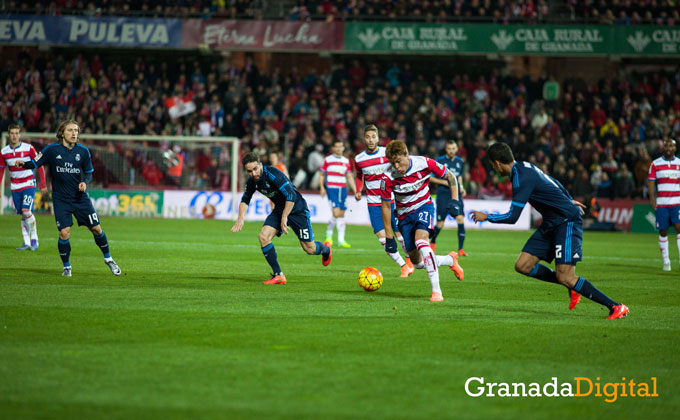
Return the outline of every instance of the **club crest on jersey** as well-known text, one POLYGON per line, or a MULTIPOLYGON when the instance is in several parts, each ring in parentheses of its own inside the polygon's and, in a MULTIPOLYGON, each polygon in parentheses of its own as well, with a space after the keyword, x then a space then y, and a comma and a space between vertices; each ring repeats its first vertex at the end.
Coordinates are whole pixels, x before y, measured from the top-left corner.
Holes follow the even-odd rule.
POLYGON ((35 159, 36 161, 40 159, 42 157, 42 153, 40 152, 39 152, 36 157, 35 159))
POLYGON ((386 188, 385 180, 383 179, 382 178, 381 183, 380 189, 384 191, 386 188))
POLYGON ((80 159, 80 155, 78 154, 76 154, 75 159, 77 161, 81 160, 80 159))

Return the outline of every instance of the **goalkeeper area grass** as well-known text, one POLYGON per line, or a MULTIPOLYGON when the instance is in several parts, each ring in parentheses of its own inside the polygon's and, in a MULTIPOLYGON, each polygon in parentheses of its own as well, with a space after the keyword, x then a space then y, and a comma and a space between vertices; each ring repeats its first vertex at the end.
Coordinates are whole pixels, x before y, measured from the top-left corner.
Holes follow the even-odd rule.
MULTIPOLYGON (((15 215, 0 215, 0 418, 182 418, 401 419, 520 418, 670 418, 680 410, 679 264, 675 241, 671 241, 673 271, 664 273, 655 235, 585 232, 584 259, 576 271, 614 299, 631 307, 627 319, 607 321, 608 310, 584 298, 574 311, 569 311, 567 289, 516 274, 513 264, 530 232, 468 231, 465 247, 470 256, 460 259, 466 278, 460 283, 446 266, 439 271, 445 302, 429 303, 431 287, 424 269, 405 279, 398 278, 399 269, 380 247, 369 226, 348 226, 347 239, 353 248, 334 248, 332 264, 322 268, 320 256, 306 256, 293 233, 274 241, 288 285, 263 286, 270 273, 257 239, 261 223, 246 223, 243 231, 233 235, 230 221, 103 218, 102 225, 123 275, 113 277, 86 227, 71 229, 73 278, 62 277, 54 217, 38 216, 39 251, 14 251, 21 244, 20 219, 15 215), (594 388, 586 397, 499 397, 467 395, 465 383, 471 376, 492 383, 549 383, 555 376, 559 385, 568 381, 576 392, 577 377, 590 379, 594 388), (623 382, 648 383, 652 394, 653 377, 658 397, 622 397, 620 384, 614 403, 596 395, 595 386, 623 382), (384 284, 378 291, 367 293, 356 284, 359 271, 371 265, 384 274, 384 284)), ((437 255, 458 247, 456 230, 444 230, 438 238, 437 255)), ((314 225, 316 240, 325 238, 325 226, 314 225)), ((481 382, 472 380, 469 390, 476 394, 481 382)), ((587 391, 587 381, 580 380, 581 394, 587 391)))

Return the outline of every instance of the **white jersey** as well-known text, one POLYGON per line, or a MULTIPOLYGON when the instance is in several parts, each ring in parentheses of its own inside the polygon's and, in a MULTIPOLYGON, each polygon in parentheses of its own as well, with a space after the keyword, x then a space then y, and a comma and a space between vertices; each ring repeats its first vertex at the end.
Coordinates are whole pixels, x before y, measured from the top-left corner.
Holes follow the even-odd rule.
POLYGON ((429 181, 431 173, 440 178, 444 178, 447 172, 447 168, 433 159, 421 156, 410 156, 410 168, 403 174, 399 173, 391 164, 382 176, 380 191, 382 200, 390 200, 393 192, 395 196, 397 217, 401 220, 410 213, 415 211, 426 204, 432 204, 431 197, 429 191, 429 181))
POLYGON ((347 157, 331 154, 325 158, 321 167, 320 170, 326 174, 326 183, 328 188, 346 188, 347 179, 346 175, 351 169, 350 163, 347 157))
POLYGON ((651 163, 648 179, 656 182, 657 186, 657 197, 656 202, 658 207, 668 207, 680 205, 680 158, 674 156, 671 160, 667 160, 663 157, 658 158, 651 163))
POLYGON ((390 165, 388 160, 385 155, 385 147, 379 146, 376 151, 370 154, 365 151, 357 155, 355 158, 357 178, 357 191, 361 191, 360 186, 362 180, 365 186, 367 197, 368 206, 381 206, 380 186, 382 175, 390 165))
MULTIPOLYGON (((15 162, 20 161, 29 161, 37 158, 37 154, 33 146, 27 143, 20 142, 19 146, 13 148, 9 145, 5 146, 0 152, 0 171, 4 171, 5 166, 9 166, 9 171, 11 183, 11 191, 20 191, 29 188, 36 188, 36 180, 33 170, 15 167, 15 162)), ((41 176, 45 173, 43 169, 41 176)), ((2 180, 2 176, 0 176, 0 181, 2 180)), ((44 176, 42 181, 44 184, 44 176)))

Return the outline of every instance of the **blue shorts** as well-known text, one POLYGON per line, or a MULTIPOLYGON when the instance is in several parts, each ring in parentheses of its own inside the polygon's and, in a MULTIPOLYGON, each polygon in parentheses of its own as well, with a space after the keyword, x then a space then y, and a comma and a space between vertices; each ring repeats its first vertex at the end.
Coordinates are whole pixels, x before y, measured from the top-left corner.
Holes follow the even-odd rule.
MULTIPOLYGON (((310 214, 308 209, 298 211, 292 211, 288 217, 288 224, 293 230, 301 242, 314 242, 314 235, 311 222, 310 214)), ((264 224, 266 226, 270 226, 278 230, 277 236, 281 236, 281 219, 283 208, 279 210, 275 207, 273 211, 266 217, 264 224)))
MULTIPOLYGON (((384 224, 382 218, 382 206, 368 206, 369 217, 374 234, 384 229, 384 224)), ((397 225, 397 220, 394 214, 394 203, 391 204, 392 214, 392 222, 391 224, 393 232, 399 232, 397 225)))
POLYGON ((333 209, 337 208, 343 211, 347 209, 346 204, 347 192, 347 188, 338 188, 332 187, 327 189, 327 196, 330 202, 333 209))
MULTIPOLYGON (((437 194, 436 201, 437 222, 445 221, 448 214, 454 219, 460 214, 456 214, 451 206, 454 201, 450 198, 450 193, 440 193, 442 194, 437 194)), ((460 206, 461 214, 459 215, 465 215, 464 210, 463 199, 459 198, 458 202, 460 206)))
POLYGON ((404 238, 406 251, 409 252, 416 249, 415 240, 415 232, 419 229, 426 230, 430 233, 432 233, 434 226, 434 216, 435 210, 433 204, 426 204, 413 212, 408 214, 402 219, 398 220, 398 226, 404 238))
POLYGON ((76 198, 69 202, 53 198, 53 206, 57 228, 60 230, 73 225, 73 221, 72 216, 75 216, 79 226, 84 225, 88 227, 93 227, 100 224, 98 217, 91 200, 87 194, 79 194, 76 198))
POLYGON ((573 265, 582 260, 582 237, 583 239, 582 221, 575 221, 562 224, 548 231, 545 231, 539 228, 529 239, 526 243, 522 251, 535 256, 549 263, 554 259, 556 264, 568 264, 573 265))
POLYGON ((22 214, 23 209, 26 209, 30 212, 33 208, 35 193, 35 188, 27 188, 20 191, 13 191, 12 196, 17 215, 18 214, 22 214))
POLYGON ((657 207, 656 212, 656 228, 659 230, 664 230, 668 229, 671 225, 680 224, 680 206, 664 207, 657 207))

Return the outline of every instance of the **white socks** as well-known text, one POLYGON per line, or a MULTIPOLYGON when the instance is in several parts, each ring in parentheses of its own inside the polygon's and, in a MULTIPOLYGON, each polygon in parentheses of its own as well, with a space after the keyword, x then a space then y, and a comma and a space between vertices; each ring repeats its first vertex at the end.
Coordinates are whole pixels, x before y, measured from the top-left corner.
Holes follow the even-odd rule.
POLYGON ((678 247, 679 255, 680 253, 680 234, 677 234, 676 236, 676 240, 678 247))
MULTIPOLYGON (((435 292, 441 293, 439 282, 438 264, 435 260, 435 256, 430 247, 429 241, 423 240, 417 240, 416 245, 421 255, 424 266, 428 274, 432 287, 432 291, 435 292)), ((419 266, 417 264, 415 268, 420 268, 419 266)))
POLYGON ((435 256, 436 260, 438 266, 452 266, 454 263, 453 257, 450 255, 447 255, 443 256, 435 256))
POLYGON ((336 219, 337 223, 338 235, 338 242, 341 244, 345 243, 345 231, 346 225, 344 217, 336 219))
POLYGON ((31 215, 27 220, 29 227, 30 234, 30 238, 37 241, 38 240, 37 231, 37 225, 36 220, 33 214, 31 214, 31 215))
POLYGON ((336 218, 333 216, 332 215, 327 226, 326 235, 328 237, 332 237, 333 235, 333 231, 336 224, 336 218))
MULTIPOLYGON (((658 242, 663 260, 664 263, 670 263, 668 237, 665 237, 659 236, 658 242)), ((677 240, 680 241, 680 239, 677 240)))
POLYGON ((397 239, 399 242, 403 251, 404 255, 407 256, 409 255, 406 249, 405 242, 405 241, 402 234, 401 236, 397 236, 397 239))
MULTIPOLYGON (((404 259, 401 256, 398 252, 394 252, 396 253, 388 253, 388 254, 400 267, 404 265, 405 263, 404 259)), ((386 239, 387 238, 378 238, 383 248, 385 247, 386 239)))
POLYGON ((30 245, 31 243, 30 226, 28 220, 22 217, 21 222, 21 229, 23 237, 24 243, 26 245, 30 245))

